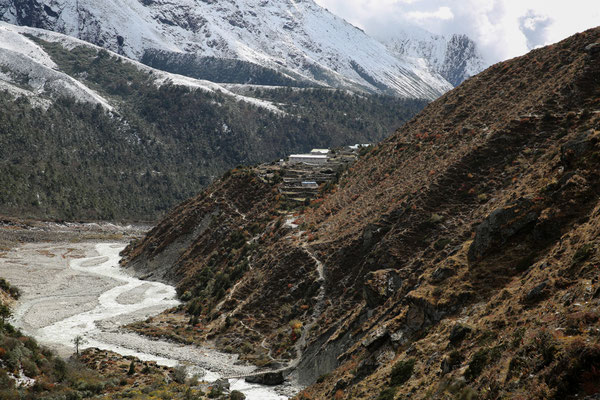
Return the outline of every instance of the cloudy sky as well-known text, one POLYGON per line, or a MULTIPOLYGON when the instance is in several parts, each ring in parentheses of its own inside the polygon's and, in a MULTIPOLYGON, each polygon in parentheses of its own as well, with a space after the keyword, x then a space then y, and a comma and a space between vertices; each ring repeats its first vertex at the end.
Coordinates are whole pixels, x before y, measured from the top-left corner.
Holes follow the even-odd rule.
POLYGON ((475 40, 486 60, 489 64, 523 54, 535 47, 556 42, 577 32, 600 25, 600 0, 314 0, 318 3, 374 36, 383 36, 392 35, 395 29, 402 26, 415 25, 435 33, 465 33, 475 40))

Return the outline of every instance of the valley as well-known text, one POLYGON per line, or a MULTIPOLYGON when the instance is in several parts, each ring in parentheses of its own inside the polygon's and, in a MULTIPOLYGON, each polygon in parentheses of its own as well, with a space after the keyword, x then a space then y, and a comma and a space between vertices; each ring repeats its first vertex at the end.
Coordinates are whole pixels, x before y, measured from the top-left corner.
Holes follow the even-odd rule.
MULTIPOLYGON (((150 339, 127 330, 125 325, 154 316, 167 309, 177 307, 180 303, 175 297, 175 288, 158 282, 144 281, 132 277, 118 267, 119 253, 128 242, 105 242, 95 240, 79 242, 41 242, 19 245, 2 254, 0 258, 0 268, 2 275, 21 290, 21 298, 13 306, 14 310, 11 322, 25 334, 35 337, 39 343, 53 349, 59 356, 68 357, 73 353, 75 337, 82 337, 80 351, 85 352, 85 348, 95 348, 125 356, 132 356, 141 362, 153 362, 159 366, 174 367, 181 365, 186 367, 190 375, 198 375, 200 382, 214 382, 224 377, 237 376, 241 378, 230 379, 231 390, 239 390, 250 400, 278 400, 287 398, 298 390, 290 384, 273 389, 244 382, 243 377, 251 374, 255 367, 237 362, 235 355, 222 353, 211 347, 201 347, 179 344, 164 340, 150 339)), ((77 224, 67 229, 69 234, 77 234, 77 224)), ((115 226, 118 231, 140 232, 115 226)), ((56 226, 48 230, 49 234, 61 230, 56 226)))
MULTIPOLYGON (((0 0, 0 400, 507 400, 598 400, 600 389, 600 26, 534 49, 532 38, 555 23, 529 11, 509 26, 521 40, 469 26, 475 37, 441 28, 466 23, 456 3, 426 13, 420 1, 392 2, 385 7, 405 11, 373 37, 311 0, 0 0), (478 45, 503 54, 507 43, 532 51, 487 67, 478 45), (436 20, 436 34, 420 27, 436 20)), ((493 7, 484 16, 491 23, 505 8, 493 7)))

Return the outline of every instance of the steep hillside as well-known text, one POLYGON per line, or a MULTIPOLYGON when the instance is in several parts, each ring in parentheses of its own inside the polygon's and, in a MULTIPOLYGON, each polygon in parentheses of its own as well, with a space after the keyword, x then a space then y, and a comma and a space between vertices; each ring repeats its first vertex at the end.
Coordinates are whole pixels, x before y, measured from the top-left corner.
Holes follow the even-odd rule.
POLYGON ((506 62, 497 64, 427 106, 423 112, 359 160, 322 196, 287 220, 277 193, 277 179, 260 179, 253 170, 235 171, 174 211, 140 242, 131 244, 125 252, 125 265, 145 274, 177 282, 190 315, 172 313, 136 326, 136 330, 181 340, 215 339, 220 345, 278 371, 289 372, 303 384, 312 384, 298 399, 502 398, 573 399, 599 393, 600 347, 598 332, 600 299, 598 238, 600 233, 600 27, 506 62))
POLYGON ((434 99, 452 86, 420 60, 407 57, 396 58, 381 44, 358 29, 319 6, 312 0, 280 0, 208 1, 180 0, 176 3, 165 0, 138 1, 132 0, 117 2, 110 0, 1 0, 0 5, 0 19, 15 24, 41 28, 71 35, 168 71, 187 74, 192 77, 234 83, 305 85, 352 89, 361 92, 398 95, 402 97, 434 99))
POLYGON ((197 192, 226 170, 238 164, 251 164, 275 159, 292 152, 305 151, 311 148, 380 140, 422 108, 426 102, 373 95, 367 97, 329 89, 297 89, 272 87, 264 90, 247 89, 243 96, 214 83, 161 72, 84 42, 52 32, 0 23, 0 187, 0 213, 22 216, 71 219, 123 219, 152 220, 166 210, 197 192))
POLYGON ((455 34, 448 37, 431 33, 416 27, 412 27, 388 32, 377 38, 393 53, 403 57, 418 57, 426 59, 431 65, 433 69, 453 85, 457 86, 468 78, 475 75, 483 70, 486 64, 475 43, 467 35, 455 34))

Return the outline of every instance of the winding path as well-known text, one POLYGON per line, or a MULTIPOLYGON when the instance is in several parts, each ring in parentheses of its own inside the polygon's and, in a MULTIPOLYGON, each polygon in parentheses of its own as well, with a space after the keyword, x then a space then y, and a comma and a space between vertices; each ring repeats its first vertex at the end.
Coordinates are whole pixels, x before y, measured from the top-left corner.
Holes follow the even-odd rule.
MULTIPOLYGON (((307 336, 317 322, 323 311, 325 300, 325 266, 316 256, 307 243, 303 243, 302 248, 316 264, 316 268, 318 275, 318 281, 320 284, 319 292, 317 296, 317 302, 314 307, 310 322, 304 326, 300 337, 295 344, 295 348, 297 356, 285 366, 277 369, 265 370, 242 375, 227 375, 226 377, 231 379, 262 375, 266 373, 282 373, 287 374, 297 367, 302 358, 303 352, 306 347, 307 336)), ((239 321, 242 326, 264 337, 260 332, 246 325, 243 321, 239 321)), ((266 337, 261 343, 261 347, 268 350, 265 346, 266 337)), ((273 361, 277 361, 271 355, 270 349, 268 355, 273 361)))

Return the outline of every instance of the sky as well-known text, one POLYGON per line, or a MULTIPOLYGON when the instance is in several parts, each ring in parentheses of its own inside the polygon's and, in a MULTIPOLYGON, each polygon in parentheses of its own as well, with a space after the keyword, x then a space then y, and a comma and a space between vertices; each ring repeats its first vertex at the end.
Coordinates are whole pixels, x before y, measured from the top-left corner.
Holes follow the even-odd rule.
POLYGON ((372 36, 384 38, 393 34, 397 28, 407 26, 417 26, 433 33, 443 34, 464 33, 474 40, 487 63, 490 64, 524 54, 534 48, 556 42, 575 33, 600 25, 600 0, 356 0, 315 0, 318 4, 363 30, 372 36))

